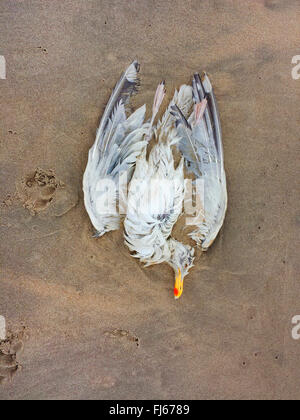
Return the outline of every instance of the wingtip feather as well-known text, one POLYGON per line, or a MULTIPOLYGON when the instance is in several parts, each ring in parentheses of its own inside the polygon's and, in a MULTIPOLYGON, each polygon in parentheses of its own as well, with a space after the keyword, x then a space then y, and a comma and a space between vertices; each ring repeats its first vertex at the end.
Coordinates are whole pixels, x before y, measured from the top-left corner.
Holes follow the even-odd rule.
POLYGON ((211 93, 213 89, 209 78, 206 72, 203 72, 202 76, 201 77, 202 84, 206 93, 211 93))

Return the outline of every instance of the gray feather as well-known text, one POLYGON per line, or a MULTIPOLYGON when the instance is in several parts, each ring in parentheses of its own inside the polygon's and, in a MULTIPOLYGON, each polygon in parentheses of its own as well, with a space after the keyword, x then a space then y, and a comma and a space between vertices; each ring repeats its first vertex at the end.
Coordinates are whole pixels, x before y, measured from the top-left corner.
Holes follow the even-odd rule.
POLYGON ((93 154, 95 155, 97 149, 104 153, 106 149, 110 139, 109 132, 110 134, 109 120, 112 119, 114 113, 116 108, 121 104, 126 105, 128 102, 131 95, 136 92, 139 84, 138 74, 140 66, 138 62, 134 61, 127 69, 122 75, 119 81, 115 87, 112 93, 107 105, 99 126, 95 143, 94 148, 93 154))
POLYGON ((110 98, 104 113, 97 133, 95 142, 89 152, 88 162, 83 179, 84 201, 86 209, 95 228, 101 235, 108 231, 118 229, 120 216, 113 211, 109 211, 104 214, 98 211, 98 206, 108 200, 113 208, 119 195, 119 174, 126 171, 129 182, 136 159, 142 151, 146 144, 144 140, 149 124, 144 124, 144 121, 146 109, 145 105, 141 107, 132 114, 126 120, 125 106, 129 98, 136 90, 138 83, 137 73, 139 68, 138 62, 133 62, 123 74, 116 86, 110 98), (108 198, 101 186, 105 184, 105 180, 113 181, 115 186, 115 193, 108 198))

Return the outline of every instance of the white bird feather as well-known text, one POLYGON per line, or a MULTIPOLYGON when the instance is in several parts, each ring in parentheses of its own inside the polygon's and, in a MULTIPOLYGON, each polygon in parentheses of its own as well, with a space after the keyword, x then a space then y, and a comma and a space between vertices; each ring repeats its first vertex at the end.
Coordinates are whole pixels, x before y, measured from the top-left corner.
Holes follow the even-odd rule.
POLYGON ((146 138, 149 128, 149 123, 144 123, 146 109, 145 105, 136 110, 132 115, 126 119, 125 106, 131 96, 136 90, 139 83, 138 78, 139 65, 135 60, 122 75, 109 100, 98 128, 95 142, 89 152, 87 166, 83 178, 84 203, 92 223, 96 231, 95 236, 100 237, 106 232, 119 229, 120 217, 117 211, 117 200, 119 196, 119 177, 121 173, 125 173, 129 181, 131 177, 136 159, 141 153, 147 144, 146 138), (107 188, 111 188, 109 194, 107 188))

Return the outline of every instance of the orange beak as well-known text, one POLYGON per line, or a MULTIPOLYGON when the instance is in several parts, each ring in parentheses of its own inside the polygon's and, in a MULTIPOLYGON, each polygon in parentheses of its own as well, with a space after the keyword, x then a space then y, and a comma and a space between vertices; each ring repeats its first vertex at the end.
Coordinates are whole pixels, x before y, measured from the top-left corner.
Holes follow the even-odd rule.
POLYGON ((179 270, 178 268, 178 274, 176 275, 174 291, 174 295, 175 299, 179 299, 183 292, 183 281, 180 268, 179 270))

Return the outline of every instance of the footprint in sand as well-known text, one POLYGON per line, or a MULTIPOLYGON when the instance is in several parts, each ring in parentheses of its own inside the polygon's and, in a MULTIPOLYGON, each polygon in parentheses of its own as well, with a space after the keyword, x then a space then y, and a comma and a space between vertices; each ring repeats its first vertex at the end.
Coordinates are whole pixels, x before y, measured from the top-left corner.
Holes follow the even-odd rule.
POLYGON ((10 354, 5 354, 0 351, 0 384, 4 382, 4 381, 8 379, 12 379, 13 375, 15 374, 19 367, 17 362, 16 359, 16 355, 10 354))
POLYGON ((54 197, 56 190, 60 187, 64 187, 63 183, 57 179, 53 170, 45 170, 38 168, 35 171, 29 174, 17 184, 17 190, 19 197, 23 203, 23 206, 28 209, 30 213, 34 215, 46 209, 50 204, 54 197))
POLYGON ((7 338, 0 341, 0 384, 3 384, 6 380, 11 380, 15 374, 21 367, 17 359, 20 354, 23 350, 23 343, 22 339, 24 336, 25 329, 24 328, 16 334, 8 333, 7 338))
POLYGON ((134 343, 138 348, 140 344, 139 340, 140 341, 138 337, 134 335, 132 335, 129 331, 121 329, 115 329, 113 330, 105 331, 104 334, 106 337, 114 339, 124 339, 128 342, 134 343))

